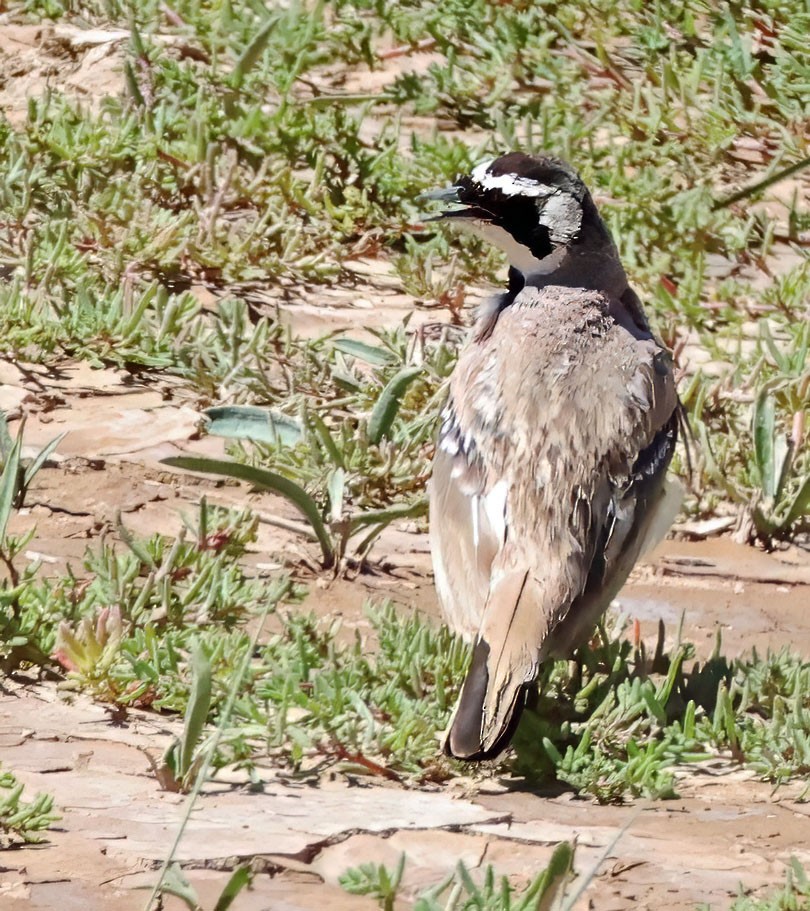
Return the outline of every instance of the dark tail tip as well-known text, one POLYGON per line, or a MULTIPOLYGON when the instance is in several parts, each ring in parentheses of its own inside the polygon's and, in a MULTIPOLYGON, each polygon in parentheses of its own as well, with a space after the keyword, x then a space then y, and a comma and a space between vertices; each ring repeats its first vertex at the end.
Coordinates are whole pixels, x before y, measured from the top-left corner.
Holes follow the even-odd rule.
POLYGON ((444 746, 445 754, 465 761, 480 761, 496 757, 507 747, 518 725, 525 701, 524 692, 516 700, 506 723, 493 744, 485 748, 483 742, 483 708, 488 686, 487 662, 490 650, 488 643, 480 639, 475 647, 470 668, 463 686, 455 716, 444 746))

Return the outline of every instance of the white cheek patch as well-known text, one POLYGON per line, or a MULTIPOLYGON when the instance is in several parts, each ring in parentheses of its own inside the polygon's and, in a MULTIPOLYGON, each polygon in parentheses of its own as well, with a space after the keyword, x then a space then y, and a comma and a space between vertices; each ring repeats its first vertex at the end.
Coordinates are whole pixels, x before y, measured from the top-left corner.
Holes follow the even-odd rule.
POLYGON ((452 435, 446 435, 441 437, 440 436, 439 448, 443 451, 452 456, 459 454, 459 447, 457 439, 452 435))
POLYGON ((550 241, 561 244, 569 243, 578 235, 582 222, 582 208, 577 199, 570 195, 564 194, 558 194, 549 198, 543 207, 540 216, 540 223, 548 226, 550 241))

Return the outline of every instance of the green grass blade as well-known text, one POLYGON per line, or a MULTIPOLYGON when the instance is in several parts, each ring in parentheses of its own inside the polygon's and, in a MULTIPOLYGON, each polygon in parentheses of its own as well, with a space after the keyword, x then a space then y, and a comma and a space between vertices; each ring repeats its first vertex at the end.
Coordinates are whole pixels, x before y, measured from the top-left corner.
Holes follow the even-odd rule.
POLYGON ((4 413, 0 410, 0 460, 4 461, 13 448, 14 442, 8 430, 8 424, 4 413))
POLYGON ((597 876, 599 868, 606 858, 611 854, 618 843, 638 817, 641 810, 637 810, 628 820, 622 828, 617 831, 615 835, 608 843, 587 872, 582 874, 577 882, 576 887, 571 894, 565 896, 565 900, 560 906, 560 911, 572 911, 587 887, 597 876))
POLYGON ((776 487, 776 475, 774 462, 775 412, 775 402, 773 397, 767 389, 763 389, 758 396, 754 405, 753 424, 754 450, 757 464, 760 474, 762 490, 766 497, 773 499, 776 487))
POLYGON ((810 167, 810 156, 809 156, 777 172, 714 203, 713 210, 719 210, 756 194, 806 168, 810 167))
POLYGON ((326 454, 328 454, 330 461, 336 466, 342 468, 346 467, 343 453, 336 442, 322 418, 314 411, 307 413, 306 420, 308 425, 311 430, 317 437, 326 454))
POLYGON ((771 332, 768 320, 762 320, 760 324, 760 335, 763 343, 774 362, 781 371, 786 373, 790 373, 790 364, 788 359, 776 343, 771 332))
MULTIPOLYGON (((152 888, 144 911, 152 911, 161 892, 168 891, 167 883, 176 871, 180 878, 184 879, 179 867, 173 860, 203 785, 206 780, 215 754, 233 712, 235 704, 252 659, 263 632, 266 619, 271 608, 271 601, 265 601, 259 619, 247 648, 244 652, 240 666, 234 670, 228 694, 219 716, 216 730, 208 745, 203 751, 202 761, 196 776, 194 786, 188 797, 180 826, 167 856, 162 864, 158 878, 152 888)), ((195 910, 200 906, 197 899, 195 910)))
POLYGON ((370 525, 387 525, 398 519, 415 518, 427 514, 428 502, 425 496, 414 502, 396 504, 380 510, 371 510, 352 517, 350 529, 350 535, 354 534, 359 530, 370 525))
POLYGON ((163 464, 191 471, 218 475, 246 481, 261 489, 265 489, 279 494, 292 503, 309 522, 320 544, 325 568, 332 568, 335 556, 330 537, 317 505, 301 486, 277 473, 231 461, 192 456, 179 456, 162 459, 163 464))
POLYGON ((327 492, 329 500, 329 514, 331 522, 336 522, 340 520, 342 515, 346 484, 345 473, 342 468, 337 468, 330 473, 327 485, 327 492))
POLYGON ((792 444, 786 434, 782 433, 776 435, 774 442, 774 500, 779 503, 786 483, 790 475, 793 462, 793 451, 792 444))
POLYGON ((257 33, 247 46, 238 59, 230 78, 230 82, 233 88, 238 89, 242 86, 248 73, 255 67, 266 47, 272 32, 278 23, 277 16, 273 15, 257 33))
POLYGON ((796 522, 802 519, 810 513, 810 474, 804 480, 792 502, 791 506, 784 523, 784 527, 788 529, 796 522))
POLYGON ((242 866, 237 868, 229 879, 218 899, 214 907, 213 911, 227 911, 227 910, 242 890, 250 884, 253 875, 251 869, 247 866, 242 866))
POLYGON ((372 410, 368 426, 368 438, 371 443, 377 444, 389 433, 398 412, 403 397, 409 386, 422 372, 422 367, 406 367, 401 370, 388 382, 372 410))
POLYGON ((20 456, 22 441, 22 429, 21 427, 15 441, 5 461, 0 479, 0 543, 4 540, 8 523, 13 509, 14 503, 19 487, 20 456))
POLYGON ((24 486, 27 488, 35 476, 55 450, 67 433, 67 431, 60 434, 48 443, 36 456, 24 471, 24 486))
POLYGON ((546 868, 536 879, 525 895, 517 911, 529 911, 534 908, 538 911, 548 911, 559 894, 560 888, 564 886, 571 872, 574 855, 574 848, 569 842, 562 842, 556 847, 546 868))
POLYGON ((204 730, 211 704, 211 668, 209 660, 198 641, 192 647, 191 659, 192 681, 189 699, 185 712, 183 733, 181 741, 179 777, 184 778, 191 769, 195 750, 204 730))

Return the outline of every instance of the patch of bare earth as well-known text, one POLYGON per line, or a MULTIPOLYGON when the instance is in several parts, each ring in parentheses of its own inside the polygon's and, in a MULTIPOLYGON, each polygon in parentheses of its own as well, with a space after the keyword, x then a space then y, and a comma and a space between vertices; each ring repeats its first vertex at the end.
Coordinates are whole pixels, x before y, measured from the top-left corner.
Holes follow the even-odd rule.
POLYGON ((79 29, 69 25, 38 24, 30 25, 1 21, 6 17, 0 16, 0 108, 11 123, 17 125, 26 119, 29 98, 41 98, 44 90, 52 87, 83 103, 94 107, 105 97, 118 94, 123 89, 122 45, 129 41, 129 33, 121 30, 79 29))

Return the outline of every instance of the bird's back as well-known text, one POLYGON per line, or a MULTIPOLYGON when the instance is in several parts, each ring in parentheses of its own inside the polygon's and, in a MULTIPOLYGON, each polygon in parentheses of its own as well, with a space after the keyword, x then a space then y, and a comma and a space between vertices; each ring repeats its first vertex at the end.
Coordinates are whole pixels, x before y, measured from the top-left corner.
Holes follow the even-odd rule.
POLYGON ((538 663, 550 653, 568 650, 590 630, 633 566, 660 492, 675 439, 677 397, 668 356, 645 327, 619 320, 627 312, 599 292, 553 286, 527 289, 463 350, 453 376, 435 463, 431 494, 432 545, 439 597, 449 624, 476 642, 476 654, 454 724, 457 755, 485 755, 500 744, 524 686, 536 677, 538 663))

